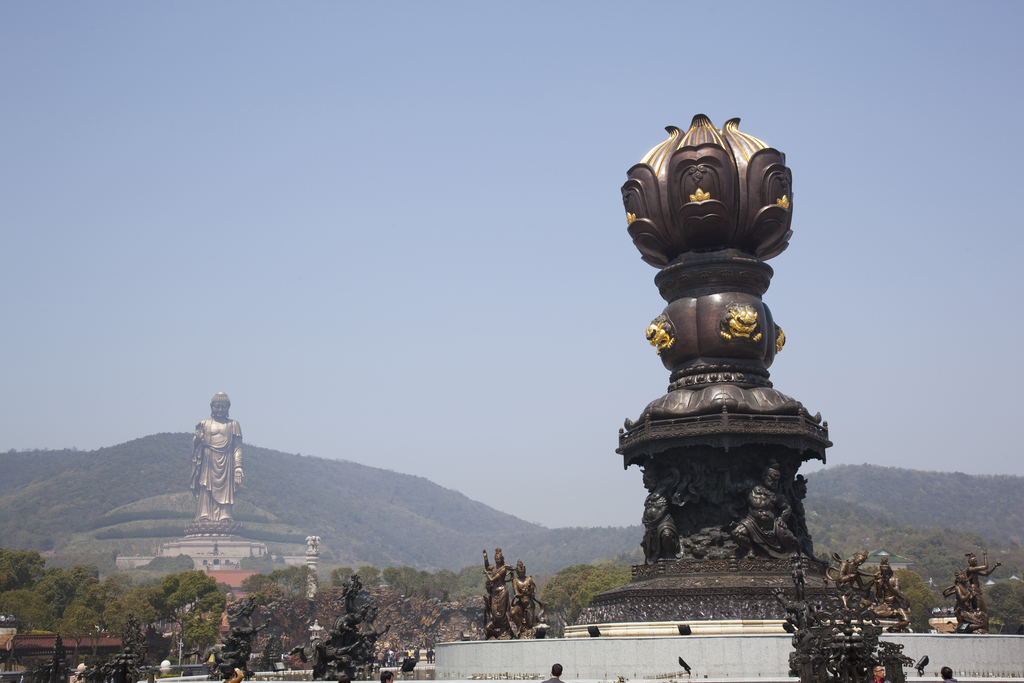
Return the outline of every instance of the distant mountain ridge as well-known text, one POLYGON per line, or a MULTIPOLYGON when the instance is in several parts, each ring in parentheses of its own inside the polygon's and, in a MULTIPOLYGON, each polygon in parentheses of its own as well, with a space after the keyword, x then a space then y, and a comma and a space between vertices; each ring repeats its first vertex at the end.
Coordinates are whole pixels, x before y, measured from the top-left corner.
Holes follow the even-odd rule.
MULTIPOLYGON (((531 572, 554 572, 566 566, 617 556, 636 555, 642 533, 640 526, 548 529, 516 518, 422 478, 346 461, 294 455, 246 444, 244 485, 236 499, 235 513, 251 538, 267 543, 276 553, 302 553, 306 534, 322 536, 323 565, 412 566, 424 570, 457 569, 480 563, 480 550, 502 547, 510 560, 523 559, 531 572)), ((153 554, 159 545, 181 535, 196 506, 186 487, 190 433, 163 433, 92 451, 29 451, 0 453, 0 546, 36 549, 63 557, 105 557, 108 563, 115 554, 153 554)), ((867 465, 843 465, 809 474, 808 521, 818 556, 835 551, 845 554, 876 537, 898 545, 901 528, 941 527, 978 536, 957 536, 957 543, 1021 544, 1024 511, 1024 479, 908 470, 867 465)))
POLYGON ((972 532, 990 540, 1024 545, 1024 477, 1008 475, 974 475, 915 470, 864 464, 860 465, 840 465, 809 474, 807 507, 812 509, 820 502, 831 499, 846 502, 887 523, 922 527, 939 527, 964 532, 972 532))
MULTIPOLYGON (((563 566, 618 554, 635 547, 641 534, 638 528, 547 529, 496 510, 423 478, 344 461, 302 456, 245 445, 245 482, 237 497, 235 511, 252 538, 270 543, 277 552, 301 552, 307 533, 322 536, 323 561, 338 564, 408 565, 433 571, 442 568, 456 570, 480 562, 482 548, 504 547, 509 558, 523 559, 532 571, 556 571, 563 566)), ((92 451, 34 451, 0 454, 0 510, 0 546, 37 549, 62 554, 151 554, 162 543, 181 534, 195 507, 186 487, 191 435, 163 433, 92 451)))

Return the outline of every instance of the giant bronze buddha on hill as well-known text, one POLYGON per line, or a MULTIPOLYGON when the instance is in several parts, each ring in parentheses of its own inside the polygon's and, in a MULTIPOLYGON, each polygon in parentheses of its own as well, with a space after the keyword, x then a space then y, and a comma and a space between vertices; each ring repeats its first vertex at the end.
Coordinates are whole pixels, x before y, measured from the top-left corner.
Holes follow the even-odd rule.
POLYGON ((824 458, 829 442, 826 422, 774 387, 767 371, 785 344, 785 335, 762 300, 774 271, 765 263, 788 246, 793 205, 792 178, 782 153, 738 129, 739 119, 731 119, 720 130, 704 115, 696 115, 687 131, 668 127, 669 137, 630 169, 622 192, 629 234, 645 262, 659 269, 654 281, 667 305, 646 330, 646 336, 670 374, 668 392, 648 405, 635 422, 628 418, 620 431, 618 451, 626 467, 639 464, 648 493, 643 514, 645 563, 634 567, 632 583, 597 596, 581 617, 580 624, 667 620, 782 619, 785 615, 770 591, 790 585, 790 557, 801 555, 809 578, 824 574, 824 566, 815 559, 802 505, 807 481, 796 472, 804 461, 824 458))

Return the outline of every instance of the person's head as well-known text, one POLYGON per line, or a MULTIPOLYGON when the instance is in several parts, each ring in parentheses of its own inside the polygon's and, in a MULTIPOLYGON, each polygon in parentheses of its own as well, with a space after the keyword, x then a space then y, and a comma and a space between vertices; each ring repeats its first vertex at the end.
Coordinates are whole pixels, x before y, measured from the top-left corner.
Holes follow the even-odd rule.
POLYGON ((880 680, 884 678, 885 672, 884 666, 876 665, 873 670, 874 677, 876 680, 880 680))
POLYGON ((941 667, 940 673, 943 680, 949 680, 953 678, 953 673, 951 668, 947 666, 941 667))
POLYGON ((551 673, 552 677, 557 678, 562 674, 563 668, 560 663, 556 663, 552 665, 551 673))
POLYGON ((504 559, 503 554, 501 548, 496 548, 494 558, 495 566, 500 567, 504 565, 504 559))
POLYGON ((526 574, 525 567, 524 563, 520 560, 517 560, 516 567, 516 573, 520 579, 524 578, 526 574))
POLYGON ((972 552, 964 554, 967 558, 969 566, 977 566, 978 562, 976 555, 972 552))
POLYGON ((867 551, 859 551, 852 556, 852 561, 855 566, 859 566, 865 562, 868 556, 867 551))
POLYGON ((394 674, 390 671, 385 671, 381 673, 380 678, 381 683, 391 683, 394 678, 394 674))
POLYGON ((339 676, 338 683, 351 683, 351 680, 349 676, 343 673, 339 676))
POLYGON ((227 418, 230 406, 230 400, 224 392, 218 392, 211 400, 211 413, 214 418, 227 418))
POLYGON ((883 577, 887 577, 893 575, 893 571, 886 557, 882 557, 882 558, 879 564, 879 572, 883 577))

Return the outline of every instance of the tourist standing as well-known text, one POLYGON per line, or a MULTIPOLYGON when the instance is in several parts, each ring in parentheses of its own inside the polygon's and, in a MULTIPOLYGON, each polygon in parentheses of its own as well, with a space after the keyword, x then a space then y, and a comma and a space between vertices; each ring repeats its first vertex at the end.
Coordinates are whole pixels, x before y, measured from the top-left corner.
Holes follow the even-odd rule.
POLYGON ((551 678, 543 683, 561 683, 560 676, 563 672, 563 668, 560 663, 556 663, 552 665, 551 674, 551 678))

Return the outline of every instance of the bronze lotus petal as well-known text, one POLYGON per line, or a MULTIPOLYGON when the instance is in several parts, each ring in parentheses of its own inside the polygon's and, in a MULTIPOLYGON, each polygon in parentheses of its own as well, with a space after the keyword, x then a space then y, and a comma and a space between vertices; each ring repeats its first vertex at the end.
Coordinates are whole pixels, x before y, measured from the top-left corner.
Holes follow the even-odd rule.
POLYGON ((676 127, 668 127, 669 138, 650 151, 641 162, 630 169, 622 191, 629 233, 643 260, 658 268, 664 268, 683 253, 734 248, 766 260, 780 254, 788 244, 792 211, 792 176, 785 164, 785 156, 756 138, 738 130, 739 119, 729 119, 720 131, 705 115, 697 114, 685 134, 676 127))

